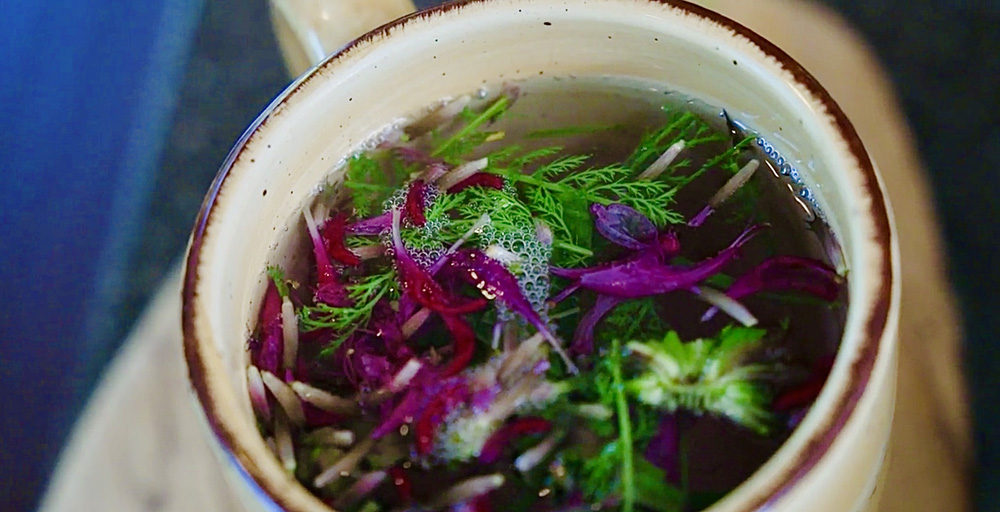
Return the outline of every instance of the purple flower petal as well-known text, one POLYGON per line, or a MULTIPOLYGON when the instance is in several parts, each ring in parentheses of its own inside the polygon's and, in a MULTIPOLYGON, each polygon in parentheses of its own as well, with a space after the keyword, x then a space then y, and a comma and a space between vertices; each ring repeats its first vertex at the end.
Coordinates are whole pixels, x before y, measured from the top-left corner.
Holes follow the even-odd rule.
POLYGON ((576 368, 538 313, 532 307, 530 303, 521 292, 517 280, 502 263, 487 256, 481 251, 468 249, 455 252, 449 256, 447 267, 472 284, 485 295, 494 297, 534 326, 565 361, 570 371, 575 372, 576 368))
POLYGON ((593 351, 593 332, 598 322, 609 312, 620 303, 623 299, 603 294, 598 296, 597 300, 593 307, 584 314, 577 325, 574 335, 574 339, 571 347, 571 351, 576 354, 583 355, 590 355, 593 351))
POLYGON ((414 225, 421 227, 426 224, 425 210, 426 204, 426 183, 419 179, 413 181, 410 185, 407 192, 404 208, 407 216, 414 225))
POLYGON ((662 416, 657 432, 648 444, 644 455, 653 465, 665 471, 666 477, 669 482, 675 484, 680 483, 680 432, 675 415, 670 414, 662 416))
POLYGON ((449 193, 457 193, 471 187, 481 187, 499 190, 503 188, 504 182, 503 177, 493 174, 482 172, 472 175, 447 189, 449 193))
POLYGON ((344 265, 352 266, 360 264, 360 258, 346 247, 345 240, 347 215, 342 212, 323 222, 320 234, 324 245, 330 257, 336 261, 344 265))
POLYGON ((819 260, 794 256, 775 256, 764 261, 752 270, 736 280, 726 292, 731 298, 738 299, 764 290, 773 291, 801 291, 828 301, 835 300, 839 294, 839 277, 834 270, 819 260))
POLYGON ((274 283, 269 281, 263 304, 261 308, 259 323, 260 328, 258 337, 251 340, 250 345, 251 359, 254 365, 263 371, 267 371, 273 374, 278 374, 283 352, 282 312, 281 311, 282 299, 274 283))
POLYGON ((466 299, 454 296, 445 291, 439 283, 434 280, 430 273, 418 265, 408 254, 402 242, 399 230, 400 214, 399 210, 392 210, 392 229, 393 251, 399 269, 400 279, 404 292, 419 304, 436 312, 444 314, 466 314, 486 307, 487 302, 484 298, 466 299))
POLYGON ((646 248, 657 238, 657 231, 655 226, 649 219, 633 208, 626 205, 617 203, 606 206, 595 203, 589 208, 595 219, 595 227, 599 233, 610 241, 628 249, 637 250, 646 248))
POLYGON ((382 214, 355 222, 347 227, 347 231, 350 233, 364 235, 378 235, 391 229, 391 213, 387 212, 382 214))
POLYGON ((738 256, 740 247, 755 236, 763 227, 756 226, 748 229, 716 256, 688 267, 680 267, 662 264, 657 254, 644 253, 637 257, 625 259, 611 264, 582 269, 552 269, 553 275, 575 279, 580 287, 620 298, 635 298, 665 293, 683 289, 689 289, 704 280, 720 272, 723 267, 738 256))
POLYGON ((407 418, 412 418, 416 416, 425 404, 429 397, 418 387, 414 385, 406 394, 377 428, 371 433, 371 438, 378 439, 395 431, 402 425, 407 422, 407 418))
POLYGON ((474 355, 475 347, 475 334, 468 322, 460 316, 456 315, 441 315, 444 322, 452 337, 454 352, 453 358, 442 371, 442 377, 450 377, 460 372, 466 368, 474 355))
POLYGON ((503 453, 504 449, 515 439, 522 436, 548 433, 552 427, 551 422, 545 419, 536 417, 517 418, 495 432, 488 438, 480 452, 478 459, 479 463, 491 464, 497 461, 503 453))
MULTIPOLYGON (((786 291, 796 291, 809 294, 827 301, 834 301, 840 293, 840 278, 833 269, 821 261, 809 258, 785 255, 768 258, 751 270, 735 280, 726 292, 727 296, 735 300, 763 291, 781 292, 786 291)), ((702 317, 703 321, 711 318, 717 312, 717 308, 710 308, 702 317)))

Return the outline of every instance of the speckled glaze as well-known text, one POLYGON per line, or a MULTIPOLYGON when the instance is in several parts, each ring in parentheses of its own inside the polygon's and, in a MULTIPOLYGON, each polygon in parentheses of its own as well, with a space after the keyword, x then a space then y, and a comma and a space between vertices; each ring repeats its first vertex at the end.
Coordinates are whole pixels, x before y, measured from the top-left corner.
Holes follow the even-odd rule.
POLYGON ((813 408, 785 445, 746 482, 712 507, 710 511, 854 511, 875 510, 893 410, 899 297, 897 248, 891 219, 877 173, 849 121, 814 79, 780 50, 747 29, 710 11, 683 2, 647 0, 474 0, 452 4, 405 18, 365 35, 300 78, 257 119, 231 152, 206 198, 191 239, 183 291, 184 347, 193 388, 222 457, 230 462, 232 482, 246 497, 247 510, 330 511, 284 471, 258 435, 246 391, 246 339, 254 324, 266 283, 264 270, 268 264, 300 265, 290 248, 303 244, 300 212, 315 190, 359 144, 391 121, 434 102, 506 80, 545 75, 616 75, 652 80, 723 106, 762 133, 781 134, 771 141, 782 154, 793 154, 812 164, 800 169, 843 247, 851 297, 843 341, 830 378, 813 408))

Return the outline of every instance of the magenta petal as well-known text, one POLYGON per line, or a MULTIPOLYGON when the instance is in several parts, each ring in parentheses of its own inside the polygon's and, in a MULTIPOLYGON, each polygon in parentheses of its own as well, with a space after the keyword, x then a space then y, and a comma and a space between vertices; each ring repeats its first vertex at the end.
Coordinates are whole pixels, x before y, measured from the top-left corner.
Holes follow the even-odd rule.
POLYGON ((366 235, 378 235, 391 229, 391 213, 387 212, 370 218, 361 220, 347 226, 347 232, 355 234, 366 235))
POLYGON ((389 414, 387 418, 372 432, 371 438, 378 439, 395 431, 410 419, 414 418, 419 412, 425 404, 428 398, 419 387, 413 386, 403 398, 389 414))
POLYGON ((728 247, 715 256, 690 266, 681 267, 662 264, 657 254, 648 253, 636 258, 628 258, 618 263, 586 269, 553 269, 553 274, 564 277, 575 278, 580 286, 600 293, 622 298, 635 298, 665 293, 690 288, 721 271, 723 267, 738 256, 740 247, 755 236, 762 228, 758 226, 747 229, 728 247))
POLYGON ((661 260, 668 260, 680 253, 680 243, 676 232, 668 231, 658 235, 657 243, 661 260))
POLYGON ((305 425, 309 428, 316 428, 340 424, 343 420, 340 416, 317 407, 308 402, 302 401, 302 407, 305 418, 305 425))
POLYGON ((282 315, 281 310, 282 298, 273 282, 269 282, 261 310, 259 322, 260 330, 258 341, 252 341, 250 348, 252 361, 261 371, 265 370, 274 374, 279 374, 279 368, 283 355, 283 348, 282 315))
POLYGON ((495 432, 489 437, 480 452, 478 459, 479 463, 490 464, 496 462, 503 453, 504 449, 509 446, 511 442, 519 436, 541 434, 549 432, 553 425, 546 419, 534 417, 517 418, 495 432))
POLYGON ((426 224, 425 210, 426 204, 426 183, 418 179, 411 183, 407 192, 404 208, 407 216, 414 225, 421 227, 426 224))
POLYGON ((676 415, 669 414, 662 417, 657 432, 650 441, 644 455, 655 466, 664 470, 668 481, 675 484, 680 482, 680 431, 678 427, 676 415))
POLYGON ((349 297, 349 293, 346 287, 342 282, 336 281, 328 281, 330 282, 320 283, 314 293, 314 296, 316 300, 334 307, 347 307, 352 305, 353 303, 349 297))
POLYGON ((332 259, 344 265, 352 266, 360 264, 360 258, 346 247, 345 240, 347 215, 344 213, 339 213, 326 221, 321 227, 320 234, 328 254, 332 259))
POLYGON ((585 313, 578 323, 574 334, 574 338, 571 348, 572 352, 579 355, 590 355, 593 351, 593 332, 598 322, 609 312, 623 300, 609 295, 599 295, 593 307, 585 313))
POLYGON ((475 187, 479 187, 490 188, 498 190, 502 189, 504 185, 504 181, 502 177, 494 174, 483 172, 479 172, 454 185, 448 189, 448 193, 457 193, 468 188, 475 187))
POLYGON ((399 218, 401 213, 397 210, 393 210, 392 229, 393 251, 398 267, 403 290, 409 296, 417 303, 436 312, 444 314, 465 314, 479 310, 486 306, 487 302, 484 298, 467 299, 453 295, 445 291, 429 272, 417 264, 408 254, 399 233, 399 218))
POLYGON ((461 277, 484 293, 494 297, 515 312, 523 317, 541 332, 549 332, 541 318, 521 292, 520 287, 516 279, 502 263, 477 250, 462 250, 450 255, 447 267, 457 272, 461 277))
POLYGON ((521 292, 517 279, 512 275, 502 263, 487 256, 483 252, 476 250, 462 250, 450 255, 447 265, 448 268, 473 285, 483 293, 500 301, 535 327, 564 361, 572 374, 579 371, 539 314, 521 292))
POLYGON ((596 203, 591 205, 590 210, 595 218, 595 227, 599 233, 610 241, 628 249, 639 250, 648 247, 657 236, 656 226, 649 219, 633 208, 626 205, 617 203, 605 206, 596 203))
POLYGON ((764 261, 756 267, 736 280, 725 293, 732 298, 737 299, 762 291, 798 291, 810 294, 827 301, 835 300, 840 292, 839 277, 834 270, 819 260, 794 256, 775 256, 764 261))

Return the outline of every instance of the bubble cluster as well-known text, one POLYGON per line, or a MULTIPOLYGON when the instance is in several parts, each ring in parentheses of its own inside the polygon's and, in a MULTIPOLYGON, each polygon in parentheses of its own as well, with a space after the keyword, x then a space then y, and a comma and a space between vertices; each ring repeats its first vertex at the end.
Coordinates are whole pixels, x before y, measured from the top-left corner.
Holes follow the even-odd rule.
POLYGON ((464 404, 451 412, 445 419, 435 436, 433 456, 444 461, 468 461, 478 456, 489 438, 500 426, 500 422, 496 419, 484 414, 477 414, 469 407, 464 404))
MULTIPOLYGON (((507 268, 517 278, 520 290, 535 311, 545 319, 547 311, 546 301, 550 290, 549 265, 552 253, 551 245, 540 241, 533 226, 509 231, 497 230, 494 226, 488 225, 483 230, 481 237, 483 247, 496 245, 516 256, 516 260, 506 264, 507 268)), ((500 308, 503 317, 508 317, 507 312, 500 308)))
MULTIPOLYGON (((445 250, 441 243, 441 232, 446 226, 446 220, 431 218, 422 226, 414 226, 410 220, 404 216, 403 223, 405 229, 400 233, 408 254, 417 264, 425 268, 430 266, 442 256, 445 250)), ((387 213, 394 209, 404 209, 409 187, 401 187, 383 202, 383 210, 387 213)), ((439 190, 432 185, 424 186, 423 202, 425 206, 425 212, 430 210, 440 194, 439 190)), ((385 236, 382 241, 391 249, 392 245, 391 237, 385 236)))
POLYGON ((409 254, 416 263, 425 268, 429 267, 441 257, 442 257, 446 248, 442 247, 440 233, 445 224, 439 220, 430 220, 422 227, 415 228, 409 232, 404 242, 407 248, 409 254))

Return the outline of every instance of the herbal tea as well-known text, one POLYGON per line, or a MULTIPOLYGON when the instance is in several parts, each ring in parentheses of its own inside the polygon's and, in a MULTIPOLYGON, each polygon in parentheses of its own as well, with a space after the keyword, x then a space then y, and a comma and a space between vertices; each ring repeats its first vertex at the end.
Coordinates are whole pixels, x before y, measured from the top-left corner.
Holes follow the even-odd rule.
POLYGON ((703 510, 742 482, 773 453, 800 421, 823 385, 841 336, 846 295, 837 246, 806 190, 760 150, 762 140, 720 110, 646 84, 600 78, 548 78, 451 100, 385 133, 366 150, 352 157, 303 213, 311 270, 292 276, 273 266, 257 325, 250 340, 249 390, 263 435, 286 469, 327 504, 341 511, 440 510, 497 511, 605 510, 668 512, 703 510))

